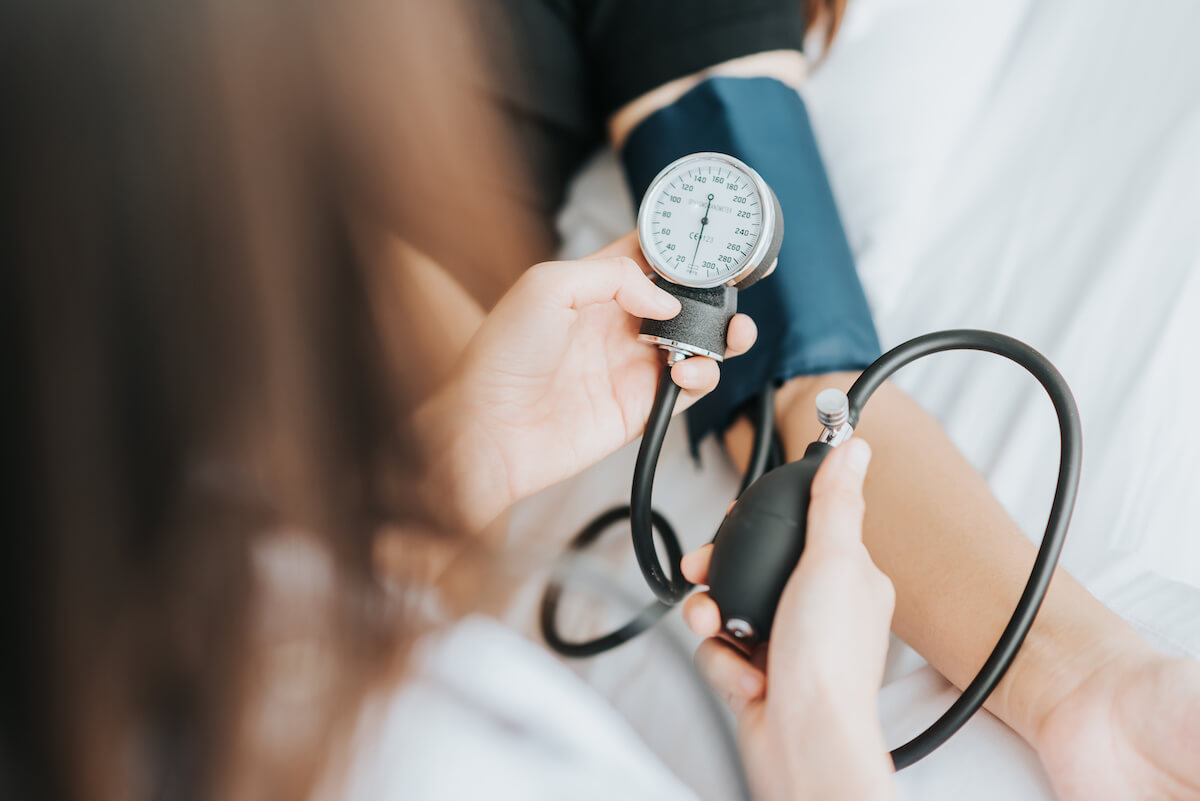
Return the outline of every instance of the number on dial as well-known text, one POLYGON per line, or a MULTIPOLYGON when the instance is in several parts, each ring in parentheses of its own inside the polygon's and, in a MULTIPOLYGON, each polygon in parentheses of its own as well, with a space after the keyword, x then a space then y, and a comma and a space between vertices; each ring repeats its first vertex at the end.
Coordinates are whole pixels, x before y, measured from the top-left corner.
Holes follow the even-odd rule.
POLYGON ((762 232, 763 216, 761 200, 751 178, 735 166, 721 160, 703 157, 686 160, 657 182, 648 201, 647 210, 651 216, 649 228, 650 241, 645 243, 657 256, 657 265, 669 276, 689 285, 716 286, 735 275, 745 266, 762 232))

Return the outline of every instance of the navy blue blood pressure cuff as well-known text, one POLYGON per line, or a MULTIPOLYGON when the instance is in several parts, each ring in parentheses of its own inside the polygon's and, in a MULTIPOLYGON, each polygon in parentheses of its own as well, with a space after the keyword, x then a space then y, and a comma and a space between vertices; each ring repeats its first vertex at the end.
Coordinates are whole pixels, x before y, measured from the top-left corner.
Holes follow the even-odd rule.
POLYGON ((777 195, 785 221, 785 233, 775 273, 739 294, 738 311, 751 315, 758 327, 758 341, 748 353, 724 363, 719 387, 689 411, 689 433, 694 448, 707 433, 726 429, 742 406, 761 391, 769 381, 782 381, 794 376, 863 369, 881 354, 880 345, 803 101, 794 89, 771 78, 715 78, 703 81, 673 104, 648 116, 630 134, 620 154, 634 199, 639 201, 657 174, 673 160, 694 152, 716 151, 737 157, 759 172, 777 195))

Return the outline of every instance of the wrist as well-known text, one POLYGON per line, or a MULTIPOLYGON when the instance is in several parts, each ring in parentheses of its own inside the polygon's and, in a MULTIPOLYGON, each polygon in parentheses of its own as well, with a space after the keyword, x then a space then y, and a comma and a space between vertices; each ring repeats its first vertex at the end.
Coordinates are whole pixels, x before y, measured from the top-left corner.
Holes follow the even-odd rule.
POLYGON ((512 499, 505 462, 486 431, 479 424, 480 417, 471 406, 469 394, 457 379, 453 379, 418 408, 413 423, 424 470, 421 489, 430 516, 439 523, 451 529, 475 533, 483 529, 511 505, 512 499))
MULTIPOLYGON (((1046 616, 1035 624, 1008 674, 997 689, 994 711, 1035 748, 1040 749, 1049 723, 1082 689, 1103 675, 1122 671, 1157 658, 1157 653, 1130 627, 1114 615, 1107 613, 1099 620, 1065 621, 1046 616)), ((1072 588, 1081 594, 1087 592, 1075 584, 1072 588)))
MULTIPOLYGON (((1035 622, 1006 676, 984 706, 1036 748, 1045 722, 1063 702, 1100 672, 1126 668, 1154 656, 1153 650, 1125 623, 1059 568, 1035 622)), ((917 409, 893 384, 883 383, 858 424, 876 450, 877 476, 888 467, 888 454, 904 451, 921 425, 929 439, 939 431, 927 425, 917 409)), ((852 372, 792 378, 776 394, 776 414, 787 458, 798 458, 817 432, 813 408, 817 393, 829 385, 846 391, 858 376, 852 372)), ((955 652, 932 646, 929 637, 915 647, 958 686, 964 688, 995 641, 995 633, 981 640, 965 661, 966 650, 955 652)), ((906 571, 906 562, 888 550, 879 524, 872 528, 870 511, 865 525, 865 541, 873 558, 895 583, 900 596, 913 592, 914 574, 906 571)), ((930 620, 918 621, 900 603, 893 628, 904 639, 915 630, 929 632, 930 620)), ((881 489, 871 490, 869 479, 866 495, 869 511, 881 501, 881 489)), ((986 514, 980 503, 993 500, 980 494, 965 511, 986 514)), ((914 526, 913 518, 888 526, 887 537, 894 538, 897 526, 914 526)), ((1032 557, 1032 546, 1021 537, 1020 545, 1032 557)), ((1024 583, 1028 567, 1013 572, 1024 583)), ((996 524, 1013 526, 1007 519, 996 516, 996 524)), ((926 517, 935 506, 930 503, 921 512, 926 517)), ((1000 631, 1000 622, 994 620, 995 632, 1000 631)), ((1019 590, 1014 577, 1012 594, 1019 590)), ((919 523, 928 526, 928 516, 919 523)))
POLYGON ((1114 643, 1098 642, 1094 648, 1082 651, 1078 658, 1060 666, 1034 693, 1034 699, 1025 712, 1032 735, 1026 738, 1040 753, 1047 745, 1054 745, 1059 736, 1059 722, 1061 718, 1077 715, 1080 703, 1086 703, 1088 698, 1103 698, 1107 702, 1111 701, 1111 690, 1121 682, 1122 678, 1133 675, 1165 657, 1134 634, 1133 640, 1114 643))

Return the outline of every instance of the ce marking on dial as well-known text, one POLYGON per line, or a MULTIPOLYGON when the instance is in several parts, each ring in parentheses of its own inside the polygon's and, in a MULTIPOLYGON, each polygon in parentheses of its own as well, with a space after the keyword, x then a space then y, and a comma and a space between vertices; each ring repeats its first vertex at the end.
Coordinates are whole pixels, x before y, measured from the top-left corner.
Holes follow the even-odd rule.
POLYGON ((672 282, 694 287, 707 287, 736 282, 756 269, 770 242, 775 220, 773 195, 754 171, 736 159, 717 153, 702 153, 687 157, 667 167, 654 182, 644 198, 639 217, 639 233, 644 252, 658 273, 672 282))

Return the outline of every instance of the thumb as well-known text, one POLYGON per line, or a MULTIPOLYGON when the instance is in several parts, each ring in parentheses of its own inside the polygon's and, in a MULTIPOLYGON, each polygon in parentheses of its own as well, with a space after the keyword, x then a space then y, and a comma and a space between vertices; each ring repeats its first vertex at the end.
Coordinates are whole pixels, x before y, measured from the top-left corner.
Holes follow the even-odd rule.
POLYGON ((871 451, 865 440, 851 438, 828 455, 820 466, 812 484, 808 521, 807 538, 809 546, 827 545, 833 548, 862 543, 862 528, 865 506, 862 490, 867 468, 871 457, 871 451))

